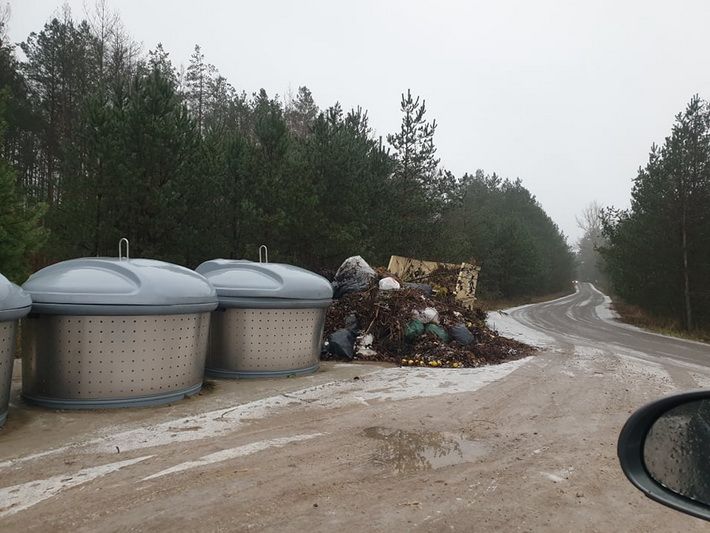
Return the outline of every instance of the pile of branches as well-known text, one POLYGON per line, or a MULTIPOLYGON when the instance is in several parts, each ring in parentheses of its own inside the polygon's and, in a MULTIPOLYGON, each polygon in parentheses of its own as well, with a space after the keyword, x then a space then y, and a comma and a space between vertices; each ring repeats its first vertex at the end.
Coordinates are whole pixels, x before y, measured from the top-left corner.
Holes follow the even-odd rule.
MULTIPOLYGON (((355 350, 354 359, 390 362, 408 366, 474 367, 508 361, 528 356, 535 350, 531 347, 501 336, 486 326, 486 313, 480 308, 469 309, 457 303, 452 293, 457 279, 448 272, 434 272, 430 279, 420 281, 428 281, 435 291, 429 295, 419 288, 403 288, 396 290, 378 290, 377 279, 365 290, 346 294, 334 302, 327 312, 325 324, 325 336, 326 342, 334 331, 349 327, 361 342, 371 334, 372 340, 368 350, 355 350), (431 331, 411 336, 411 322, 427 308, 436 309, 438 316, 436 322, 446 333, 463 326, 473 335, 464 343, 442 337, 431 331)), ((377 278, 394 277, 384 269, 376 269, 377 278)))

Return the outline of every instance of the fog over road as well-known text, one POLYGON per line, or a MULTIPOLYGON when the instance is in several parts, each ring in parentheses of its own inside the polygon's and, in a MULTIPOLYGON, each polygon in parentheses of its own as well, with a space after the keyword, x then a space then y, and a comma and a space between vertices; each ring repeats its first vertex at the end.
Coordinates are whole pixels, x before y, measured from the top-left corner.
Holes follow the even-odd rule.
POLYGON ((489 321, 503 334, 541 347, 535 356, 505 364, 466 369, 402 368, 385 365, 325 363, 317 374, 290 379, 218 381, 203 395, 158 408, 59 412, 26 406, 19 397, 20 375, 15 375, 9 420, 0 434, 0 529, 25 533, 119 531, 378 531, 592 531, 596 532, 707 531, 706 524, 648 500, 625 479, 616 459, 616 437, 630 413, 645 402, 679 390, 710 386, 710 346, 654 335, 614 321, 608 299, 591 285, 582 283, 575 294, 553 301, 490 314, 489 321))
MULTIPOLYGON (((508 311, 509 316, 521 325, 541 333, 548 337, 548 341, 541 344, 567 349, 588 347, 610 355, 621 355, 641 358, 657 364, 710 366, 710 345, 656 334, 618 321, 610 307, 610 299, 589 283, 579 282, 575 294, 545 303, 522 306, 508 311)), ((524 332, 516 335, 524 337, 524 332)))

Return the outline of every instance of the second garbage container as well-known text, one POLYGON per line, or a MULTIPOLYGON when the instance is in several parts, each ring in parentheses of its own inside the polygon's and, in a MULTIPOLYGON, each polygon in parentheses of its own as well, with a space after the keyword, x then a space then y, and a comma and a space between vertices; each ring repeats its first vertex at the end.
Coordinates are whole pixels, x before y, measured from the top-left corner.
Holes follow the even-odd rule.
POLYGON ((167 403, 198 392, 202 386, 209 328, 210 312, 218 306, 215 290, 204 277, 186 268, 164 262, 146 259, 83 258, 63 262, 44 268, 30 277, 23 287, 33 298, 32 312, 23 323, 23 396, 34 403, 54 408, 96 408, 167 403))
POLYGON ((332 299, 332 287, 326 279, 309 271, 291 265, 272 263, 258 263, 249 261, 216 259, 201 264, 196 270, 210 281, 216 289, 220 307, 213 313, 206 369, 207 375, 230 378, 273 377, 303 374, 316 371, 319 366, 320 350, 326 310, 332 299))

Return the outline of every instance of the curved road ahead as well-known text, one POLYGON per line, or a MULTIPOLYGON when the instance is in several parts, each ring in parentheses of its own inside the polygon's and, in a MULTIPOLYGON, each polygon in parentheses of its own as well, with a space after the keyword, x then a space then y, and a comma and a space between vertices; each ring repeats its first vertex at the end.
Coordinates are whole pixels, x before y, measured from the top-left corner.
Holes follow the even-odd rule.
POLYGON ((710 366, 710 345, 702 343, 674 338, 649 332, 620 322, 613 318, 613 313, 609 308, 610 299, 596 289, 592 284, 579 282, 576 293, 553 301, 519 307, 511 310, 508 314, 518 322, 551 338, 561 349, 586 348, 603 352, 640 358, 662 364, 669 364, 710 366))

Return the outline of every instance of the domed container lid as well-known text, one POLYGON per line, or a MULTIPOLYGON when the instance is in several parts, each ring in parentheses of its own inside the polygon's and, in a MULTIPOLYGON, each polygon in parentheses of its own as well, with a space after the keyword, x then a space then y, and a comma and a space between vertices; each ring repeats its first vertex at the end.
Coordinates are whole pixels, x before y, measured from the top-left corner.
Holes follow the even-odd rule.
POLYGON ((32 301, 29 295, 22 288, 11 282, 0 273, 0 321, 12 321, 23 317, 30 312, 32 301))
POLYGON ((245 260, 234 260, 216 259, 202 263, 195 271, 205 276, 216 289, 220 306, 224 308, 303 308, 326 307, 331 303, 333 294, 332 286, 325 278, 307 270, 287 264, 253 262, 245 260))
POLYGON ((47 267, 32 275, 22 287, 32 296, 33 303, 32 312, 65 315, 136 315, 181 314, 213 311, 218 303, 215 290, 204 277, 189 269, 173 264, 155 260, 143 259, 83 258, 61 262, 47 267))

